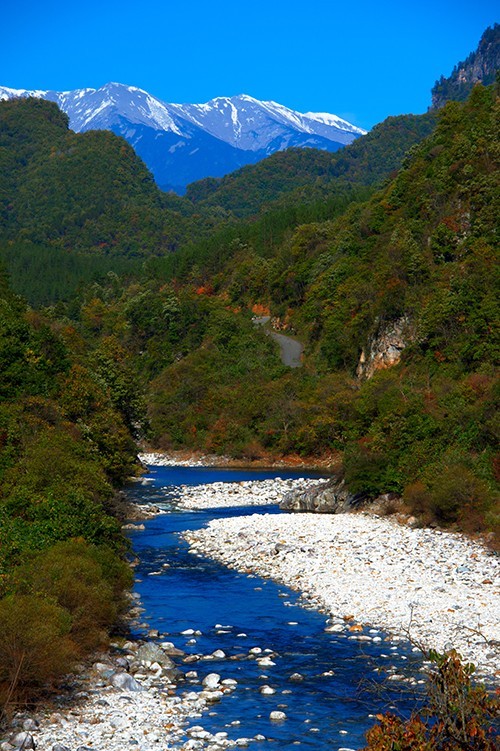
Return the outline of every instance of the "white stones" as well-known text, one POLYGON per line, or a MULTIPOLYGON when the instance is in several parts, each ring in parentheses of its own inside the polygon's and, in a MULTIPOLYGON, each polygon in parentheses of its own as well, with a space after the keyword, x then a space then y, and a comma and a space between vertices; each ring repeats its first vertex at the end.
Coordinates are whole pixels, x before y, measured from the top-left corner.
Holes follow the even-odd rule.
POLYGON ((33 731, 38 729, 39 723, 35 720, 31 718, 28 718, 23 721, 22 726, 24 731, 33 731))
POLYGON ((124 672, 125 673, 116 673, 110 677, 110 682, 114 687, 124 691, 128 691, 139 692, 144 690, 134 677, 129 674, 124 672))
POLYGON ((224 696, 224 692, 219 690, 212 690, 208 691, 201 691, 200 696, 210 703, 215 703, 221 700, 224 696))
POLYGON ((306 481, 308 485, 316 484, 322 481, 301 478, 293 479, 283 479, 278 477, 273 479, 233 483, 225 482, 217 482, 204 485, 192 486, 181 486, 176 488, 179 498, 179 505, 184 508, 191 509, 229 507, 277 504, 281 501, 284 494, 297 487, 302 487, 306 481))
POLYGON ((205 688, 210 689, 215 689, 219 686, 221 677, 218 673, 210 673, 202 680, 202 684, 205 688))
POLYGON ((287 716, 285 712, 277 710, 275 710, 270 713, 269 718, 270 720, 275 722, 279 722, 283 721, 287 719, 287 716))
MULTIPOLYGON (((500 561, 483 547, 458 535, 402 526, 394 520, 362 514, 327 515, 303 514, 260 514, 213 520, 205 529, 187 532, 183 535, 202 553, 238 570, 271 578, 302 592, 307 603, 337 616, 325 625, 325 631, 345 639, 349 627, 338 618, 345 614, 352 615, 355 622, 375 626, 367 633, 356 635, 355 640, 378 643, 384 638, 376 632, 383 629, 404 640, 408 628, 412 638, 426 647, 443 650, 449 642, 468 660, 472 661, 491 676, 492 666, 500 660, 500 590, 494 583, 500 573, 500 561)), ((260 653, 255 648, 249 654, 258 657, 260 653)))
POLYGON ((256 661, 260 667, 269 667, 274 666, 277 664, 275 662, 268 657, 261 657, 263 658, 258 658, 256 661))
POLYGON ((272 695, 276 693, 276 690, 267 684, 260 687, 259 692, 263 695, 272 695))
POLYGON ((35 741, 33 737, 29 732, 24 731, 17 734, 9 740, 10 744, 16 748, 25 749, 35 749, 36 747, 35 741))

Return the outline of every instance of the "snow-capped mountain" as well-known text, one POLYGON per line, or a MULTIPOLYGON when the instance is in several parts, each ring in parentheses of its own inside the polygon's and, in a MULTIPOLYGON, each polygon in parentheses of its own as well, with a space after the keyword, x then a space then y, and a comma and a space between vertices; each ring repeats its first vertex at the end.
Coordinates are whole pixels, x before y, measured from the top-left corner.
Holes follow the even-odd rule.
POLYGON ((338 144, 350 143, 355 135, 360 135, 365 132, 333 115, 325 115, 313 113, 301 114, 275 102, 257 100, 247 95, 241 95, 232 97, 219 97, 205 104, 169 105, 182 117, 189 120, 213 135, 241 149, 254 151, 265 149, 277 139, 282 139, 282 147, 286 147, 288 135, 300 133, 307 139, 308 136, 320 136, 338 144))
POLYGON ((332 114, 310 112, 303 114, 271 101, 260 101, 247 95, 216 98, 204 104, 174 104, 163 102, 142 89, 115 83, 110 83, 98 89, 87 88, 64 92, 0 88, 0 100, 18 97, 37 97, 54 101, 69 116, 71 128, 78 132, 94 129, 108 129, 127 139, 149 167, 161 187, 183 191, 190 182, 208 176, 221 176, 246 164, 253 163, 276 151, 292 147, 312 147, 334 151, 351 142, 365 131, 332 114))

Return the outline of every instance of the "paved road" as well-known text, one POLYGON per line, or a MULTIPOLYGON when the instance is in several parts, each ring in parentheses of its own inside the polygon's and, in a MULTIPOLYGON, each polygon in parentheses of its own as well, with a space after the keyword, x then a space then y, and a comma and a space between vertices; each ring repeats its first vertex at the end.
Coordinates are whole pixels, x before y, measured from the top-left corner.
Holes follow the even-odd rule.
POLYGON ((276 332, 269 327, 270 316, 262 316, 253 318, 255 325, 264 326, 266 334, 270 335, 273 340, 277 342, 280 348, 280 353, 281 359, 284 365, 294 368, 302 366, 301 356, 304 348, 301 342, 289 336, 276 332))

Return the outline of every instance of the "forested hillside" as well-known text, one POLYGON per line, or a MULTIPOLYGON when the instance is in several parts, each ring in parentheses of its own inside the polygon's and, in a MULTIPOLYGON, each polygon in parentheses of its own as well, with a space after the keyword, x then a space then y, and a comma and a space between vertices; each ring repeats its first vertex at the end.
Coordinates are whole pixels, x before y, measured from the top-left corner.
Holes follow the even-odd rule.
POLYGON ((122 557, 126 547, 116 516, 115 490, 135 468, 135 446, 131 430, 141 419, 141 404, 121 347, 112 339, 103 339, 91 350, 71 323, 51 321, 30 309, 9 288, 3 275, 0 281, 0 360, 2 373, 0 399, 0 627, 3 648, 0 660, 0 720, 14 702, 37 697, 51 680, 68 671, 74 662, 95 648, 106 644, 107 634, 124 605, 124 588, 130 584, 131 574, 122 557))
POLYGON ((71 134, 64 117, 53 104, 29 99, 0 105, 0 249, 15 288, 29 291, 31 307, 13 292, 4 273, 0 285, 0 596, 0 630, 12 646, 0 668, 0 702, 33 695, 86 651, 102 643, 123 604, 123 590, 129 580, 114 490, 133 471, 137 437, 159 447, 220 452, 247 460, 299 454, 313 462, 334 452, 349 489, 371 497, 393 491, 420 520, 473 532, 498 530, 498 338, 499 94, 497 86, 475 87, 466 103, 449 102, 437 116, 392 118, 339 154, 290 151, 218 182, 193 185, 188 198, 164 196, 126 142, 108 133, 71 134), (302 369, 284 367, 275 344, 252 320, 254 314, 270 314, 278 328, 295 333, 306 346, 302 369))
POLYGON ((399 169, 406 152, 431 132, 435 124, 435 116, 429 113, 425 115, 408 115, 388 118, 348 146, 338 152, 332 153, 310 149, 289 149, 275 154, 255 165, 245 167, 220 179, 210 178, 188 185, 187 197, 197 205, 222 207, 241 217, 253 215, 263 208, 267 210, 276 202, 291 204, 312 203, 355 186, 369 186, 377 184, 399 169))
POLYGON ((161 193, 143 163, 125 141, 106 131, 92 131, 78 135, 69 130, 67 118, 54 103, 33 99, 17 99, 0 103, 0 251, 13 279, 14 286, 38 305, 73 296, 76 288, 112 270, 119 273, 138 273, 143 258, 174 251, 197 224, 189 218, 190 206, 176 197, 161 193))
POLYGON ((146 272, 179 275, 210 253, 209 246, 220 245, 231 255, 233 244, 259 241, 261 245, 280 243, 284 233, 304 222, 328 219, 355 197, 367 196, 367 187, 381 181, 400 165, 406 150, 424 137, 432 127, 433 116, 390 118, 343 152, 343 158, 311 149, 282 152, 263 161, 255 171, 243 169, 206 200, 201 200, 207 189, 205 182, 194 184, 187 199, 159 191, 146 168, 125 141, 104 130, 77 134, 68 130, 67 119, 53 103, 35 99, 19 99, 0 103, 0 254, 11 275, 14 288, 36 305, 71 299, 77 290, 111 272, 138 278, 146 261, 146 272), (262 208, 267 209, 260 223, 237 220, 262 208), (150 262, 154 259, 166 259, 165 263, 150 262))
POLYGON ((478 86, 466 104, 449 103, 441 114, 436 132, 415 150, 398 176, 366 203, 354 203, 337 220, 301 226, 265 256, 249 244, 237 247, 224 268, 198 289, 199 296, 227 302, 225 337, 206 335, 199 350, 173 363, 151 384, 150 413, 155 438, 162 446, 188 446, 251 455, 294 452, 315 456, 334 447, 343 452, 346 477, 351 489, 374 494, 387 491, 402 493, 413 511, 446 524, 457 522, 472 528, 497 524, 495 425, 496 362, 498 355, 495 260, 497 246, 499 130, 497 90, 478 86), (308 342, 303 371, 276 373, 270 380, 263 369, 256 383, 228 376, 239 361, 237 315, 230 310, 242 306, 268 309, 308 342), (400 330, 401 361, 392 368, 379 370, 368 380, 359 366, 362 351, 366 360, 393 327, 400 330))

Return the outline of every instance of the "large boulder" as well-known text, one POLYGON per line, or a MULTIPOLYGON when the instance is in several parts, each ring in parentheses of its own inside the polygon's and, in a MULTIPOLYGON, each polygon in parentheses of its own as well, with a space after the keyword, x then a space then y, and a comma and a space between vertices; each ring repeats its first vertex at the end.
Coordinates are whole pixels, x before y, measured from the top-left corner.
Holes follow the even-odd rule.
POLYGON ((300 512, 328 513, 333 514, 350 512, 358 508, 370 498, 365 494, 353 494, 347 488, 343 479, 333 478, 321 484, 307 487, 303 489, 293 489, 285 494, 280 504, 280 508, 287 511, 300 512))
POLYGON ((142 686, 136 681, 134 677, 127 673, 123 672, 121 673, 116 673, 110 677, 110 682, 114 687, 124 691, 128 691, 139 692, 144 690, 142 686))
POLYGON ((175 668, 175 664, 165 652, 164 648, 153 642, 148 642, 140 646, 136 653, 136 659, 143 663, 157 663, 163 667, 171 669, 175 668))

